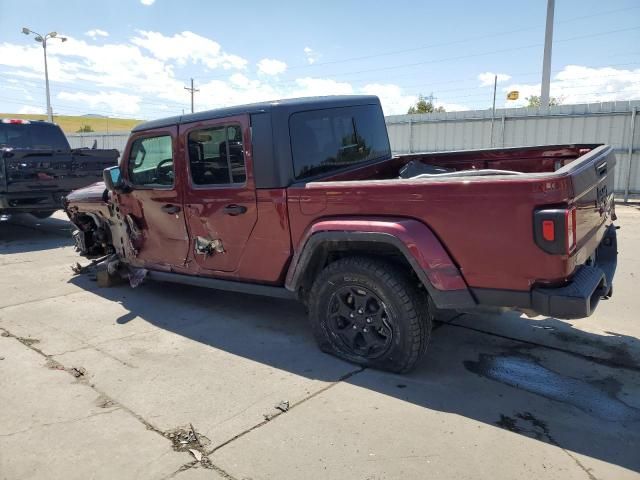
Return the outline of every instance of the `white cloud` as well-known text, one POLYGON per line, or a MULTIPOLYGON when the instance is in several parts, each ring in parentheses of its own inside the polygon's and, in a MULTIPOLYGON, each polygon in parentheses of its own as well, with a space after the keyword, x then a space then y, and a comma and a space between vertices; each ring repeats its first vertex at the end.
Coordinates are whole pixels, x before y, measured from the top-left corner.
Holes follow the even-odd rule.
MULTIPOLYGON (((195 80, 200 91, 196 94, 195 101, 197 110, 238 104, 292 97, 363 93, 380 95, 386 114, 404 113, 415 99, 413 95, 406 94, 397 85, 372 83, 360 88, 354 87, 351 83, 309 76, 298 78, 286 83, 272 80, 273 75, 266 75, 286 68, 282 61, 265 58, 259 64, 262 68, 262 73, 250 75, 246 69, 247 61, 231 52, 226 52, 220 44, 211 39, 189 32, 184 32, 169 36, 156 32, 138 32, 128 42, 96 44, 71 37, 64 44, 54 43, 48 49, 49 71, 54 99, 54 109, 62 113, 103 113, 124 116, 134 113, 139 117, 158 117, 181 112, 183 108, 188 108, 189 96, 184 90, 185 79, 176 77, 176 69, 195 65, 203 65, 218 71, 208 79, 204 74, 195 80), (217 72, 226 72, 229 76, 222 76, 217 72)), ((0 47, 0 66, 5 79, 19 79, 20 84, 35 81, 30 88, 36 98, 44 97, 40 90, 43 76, 42 54, 39 45, 22 45, 3 43, 0 47)), ((14 96, 24 101, 25 96, 21 93, 14 96)))
POLYGON ((17 113, 20 114, 44 114, 46 113, 44 108, 39 107, 31 105, 24 105, 19 109, 17 113))
POLYGON ((344 95, 353 94, 354 90, 351 84, 344 82, 338 82, 331 79, 327 79, 308 77, 303 77, 295 80, 296 87, 285 96, 288 97, 316 96, 337 95, 344 95))
POLYGON ((489 72, 485 72, 478 75, 477 79, 481 81, 480 86, 482 87, 489 86, 493 86, 495 77, 497 76, 497 83, 502 83, 512 78, 509 74, 489 72))
POLYGON ((96 94, 74 93, 63 91, 57 95, 57 99, 77 102, 86 105, 88 114, 93 109, 105 107, 113 111, 129 114, 135 114, 141 111, 139 103, 141 99, 139 96, 126 94, 118 92, 100 92, 96 94))
POLYGON ((86 32, 84 34, 94 39, 97 37, 108 37, 109 33, 106 31, 99 29, 93 29, 86 32))
POLYGON ((417 100, 416 95, 406 95, 399 86, 392 84, 380 84, 374 83, 372 84, 368 84, 361 88, 360 93, 371 95, 377 95, 380 99, 383 106, 384 113, 387 115, 405 114, 411 105, 415 104, 417 100))
POLYGON ((287 68, 287 63, 274 59, 265 58, 261 60, 257 63, 259 73, 267 75, 277 75, 284 72, 287 68))
MULTIPOLYGON (((373 94, 379 96, 386 114, 403 114, 417 100, 415 95, 392 83, 371 82, 361 86, 344 81, 311 76, 295 78, 288 82, 280 82, 274 77, 289 70, 285 62, 267 57, 259 61, 255 71, 247 69, 248 61, 225 48, 213 39, 187 31, 166 35, 158 32, 138 31, 128 41, 114 42, 107 38, 105 43, 71 37, 66 43, 54 42, 48 48, 49 72, 54 100, 54 110, 60 113, 105 113, 113 115, 153 118, 180 113, 183 108, 188 109, 189 95, 184 90, 186 75, 180 69, 189 68, 202 72, 195 77, 199 91, 194 99, 198 110, 251 102, 303 96, 319 96, 339 94, 373 94)), ((551 95, 563 97, 565 104, 640 98, 640 70, 622 70, 610 67, 597 69, 570 64, 553 77, 551 95)), ((0 86, 7 94, 5 99, 20 103, 11 110, 44 104, 42 49, 38 44, 17 44, 0 42, 0 86)), ((521 100, 508 104, 514 106, 524 105, 526 96, 539 94, 539 84, 509 83, 507 74, 501 73, 502 91, 520 90, 521 100)), ((441 99, 435 103, 448 111, 465 110, 466 106, 441 99)), ((494 73, 486 71, 478 77, 480 82, 491 85, 494 73)), ((306 47, 305 54, 316 54, 310 47, 306 47)))
POLYGON ((320 57, 320 55, 311 48, 307 46, 303 49, 308 64, 311 65, 315 63, 320 57))
POLYGON ((140 0, 141 4, 145 5, 146 6, 150 6, 154 4, 155 2, 155 0, 140 0))
POLYGON ((178 65, 183 66, 188 62, 201 63, 211 70, 221 67, 225 69, 246 69, 247 60, 238 56, 223 52, 220 44, 212 40, 189 31, 185 31, 171 36, 166 36, 159 32, 143 31, 138 31, 138 36, 131 39, 131 43, 147 50, 156 58, 164 62, 171 61, 176 61, 178 65))
MULTIPOLYGON (((563 104, 590 103, 636 99, 640 99, 640 69, 630 70, 617 69, 612 67, 594 68, 569 64, 553 77, 550 87, 550 93, 552 97, 560 98, 563 104)), ((505 93, 513 90, 520 91, 519 100, 505 102, 509 107, 527 105, 526 97, 533 95, 540 95, 541 88, 540 83, 530 84, 517 84, 513 83, 502 89, 505 93)))

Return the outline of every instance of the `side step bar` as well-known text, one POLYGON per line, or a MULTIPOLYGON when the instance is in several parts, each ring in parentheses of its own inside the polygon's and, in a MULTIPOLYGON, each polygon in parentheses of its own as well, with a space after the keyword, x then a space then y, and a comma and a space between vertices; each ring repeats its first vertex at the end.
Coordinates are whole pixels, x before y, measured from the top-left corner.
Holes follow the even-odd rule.
POLYGON ((295 293, 288 290, 283 287, 279 287, 225 280, 166 272, 154 271, 148 271, 146 278, 162 282, 177 283, 226 291, 230 291, 277 298, 292 299, 296 299, 295 293))

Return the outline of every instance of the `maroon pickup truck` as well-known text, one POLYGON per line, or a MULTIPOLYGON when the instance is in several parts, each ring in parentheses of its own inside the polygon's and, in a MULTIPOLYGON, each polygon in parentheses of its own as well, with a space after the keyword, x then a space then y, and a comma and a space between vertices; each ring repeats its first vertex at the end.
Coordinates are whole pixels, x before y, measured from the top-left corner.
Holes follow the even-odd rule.
POLYGON ((107 256, 108 271, 159 280, 240 292, 299 299, 307 305, 312 328, 321 349, 355 363, 398 372, 410 371, 426 350, 435 313, 442 309, 468 310, 478 307, 501 307, 561 318, 578 318, 590 315, 601 298, 610 297, 617 256, 613 190, 615 159, 612 148, 601 145, 563 145, 392 156, 379 99, 370 95, 285 100, 214 110, 148 122, 134 128, 119 166, 105 170, 104 182, 71 193, 65 200, 66 213, 77 227, 76 244, 81 253, 90 257, 107 256))

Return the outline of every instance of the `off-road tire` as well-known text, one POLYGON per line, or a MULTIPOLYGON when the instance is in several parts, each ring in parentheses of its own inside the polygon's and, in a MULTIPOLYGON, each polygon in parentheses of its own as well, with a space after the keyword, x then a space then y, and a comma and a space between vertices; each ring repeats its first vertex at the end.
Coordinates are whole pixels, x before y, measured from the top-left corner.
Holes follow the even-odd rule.
POLYGON ((433 323, 433 316, 430 310, 427 293, 417 287, 408 272, 393 263, 371 257, 354 256, 337 260, 324 268, 315 280, 310 291, 308 306, 310 320, 314 336, 321 350, 353 363, 368 367, 399 373, 411 371, 426 352, 433 323), (376 295, 382 300, 392 332, 390 344, 385 352, 375 358, 360 355, 356 355, 341 343, 339 338, 332 330, 329 318, 330 303, 340 289, 349 286, 364 288, 376 295))

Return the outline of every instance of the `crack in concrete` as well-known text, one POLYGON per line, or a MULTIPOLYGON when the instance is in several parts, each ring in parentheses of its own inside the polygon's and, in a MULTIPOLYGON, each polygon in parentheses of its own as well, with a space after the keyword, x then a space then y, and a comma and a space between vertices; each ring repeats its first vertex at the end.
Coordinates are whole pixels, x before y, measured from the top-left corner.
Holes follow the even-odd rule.
POLYGON ((29 300, 13 304, 7 305, 0 307, 0 311, 14 307, 36 303, 53 299, 66 297, 83 293, 97 291, 99 287, 91 289, 92 288, 84 288, 80 291, 72 292, 65 294, 55 295, 48 297, 33 300, 29 300))
POLYGON ((560 449, 574 461, 578 467, 586 473, 590 480, 599 480, 592 474, 590 469, 583 465, 573 453, 562 447, 558 441, 552 436, 549 428, 546 422, 539 419, 529 412, 516 413, 515 418, 500 414, 501 418, 496 424, 501 428, 516 433, 531 436, 537 440, 546 442, 560 449), (531 425, 530 428, 518 425, 518 419, 531 425))
POLYGON ((271 415, 266 419, 245 430, 216 446, 214 448, 207 452, 207 456, 226 446, 253 431, 271 422, 285 413, 287 413, 300 405, 327 391, 333 387, 357 374, 366 370, 366 367, 359 367, 359 368, 348 373, 342 376, 337 380, 327 385, 295 403, 291 404, 287 411, 280 411, 271 415))
MULTIPOLYGON (((280 411, 269 416, 262 421, 243 431, 229 439, 221 443, 203 454, 208 460, 207 464, 201 466, 204 468, 209 468, 215 471, 224 478, 228 480, 237 480, 237 479, 210 461, 210 457, 213 453, 239 439, 253 431, 271 422, 285 413, 327 391, 333 387, 357 374, 366 370, 366 367, 359 367, 358 369, 351 371, 325 386, 291 405, 286 411, 280 411)), ((177 475, 182 472, 198 466, 200 462, 195 461, 186 464, 163 480, 167 480, 173 478, 177 475)))
MULTIPOLYGON (((144 425, 146 429, 152 431, 165 439, 171 441, 166 436, 164 432, 130 408, 113 398, 93 384, 82 382, 88 387, 98 393, 103 401, 108 401, 112 403, 112 409, 104 412, 97 412, 88 416, 73 420, 74 421, 82 420, 96 415, 107 414, 117 410, 123 410, 144 425)), ((178 470, 165 478, 172 478, 181 471, 187 470, 199 464, 206 468, 214 470, 224 478, 228 480, 237 480, 221 468, 215 465, 209 458, 208 454, 204 454, 208 461, 205 463, 195 461, 184 465, 178 470)), ((13 338, 18 341, 26 347, 36 352, 48 360, 51 360, 51 357, 38 348, 34 347, 32 342, 27 342, 13 334, 5 328, 0 327, 3 336, 13 338)), ((64 365, 59 362, 65 371, 70 372, 64 365)), ((14 432, 12 435, 22 432, 14 432)))
POLYGON ((0 437, 4 438, 9 437, 44 427, 54 426, 55 425, 68 424, 77 422, 81 421, 100 415, 107 415, 119 410, 120 410, 120 407, 114 405, 110 410, 98 412, 95 412, 89 415, 77 418, 58 421, 59 422, 52 422, 40 424, 36 426, 28 428, 7 434, 0 434, 0 437))
POLYGON ((227 480, 239 480, 221 468, 215 465, 209 461, 205 466, 204 464, 199 466, 199 461, 194 461, 190 462, 180 467, 179 469, 165 477, 160 480, 169 480, 174 478, 181 473, 185 471, 189 470, 193 468, 202 468, 215 471, 219 475, 223 478, 227 480))
MULTIPOLYGON (((59 333, 66 335, 83 344, 85 346, 59 353, 46 354, 40 350, 37 351, 46 357, 50 358, 87 349, 93 349, 129 368, 137 368, 136 366, 125 361, 102 349, 97 346, 110 341, 120 340, 118 339, 111 339, 95 344, 90 343, 75 335, 67 331, 57 328, 50 324, 44 325, 36 319, 36 322, 59 333)), ((23 343, 21 338, 17 339, 23 343)), ((26 341, 31 341, 27 337, 26 341)), ((55 299, 59 297, 51 297, 55 299)), ((127 338, 128 336, 122 337, 127 338)))

